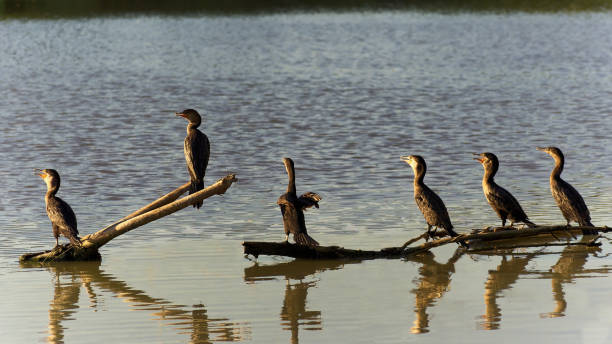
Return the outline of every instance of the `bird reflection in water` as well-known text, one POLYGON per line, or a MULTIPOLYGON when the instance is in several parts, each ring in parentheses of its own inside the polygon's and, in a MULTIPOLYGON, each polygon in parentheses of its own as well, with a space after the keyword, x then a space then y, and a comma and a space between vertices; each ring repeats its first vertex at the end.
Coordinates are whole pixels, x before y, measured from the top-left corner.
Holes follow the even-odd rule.
MULTIPOLYGON (((565 311, 567 307, 567 303, 565 299, 565 293, 563 289, 563 284, 573 284, 577 278, 583 278, 591 276, 592 273, 598 272, 607 274, 610 271, 601 271, 601 269, 591 270, 587 270, 584 268, 589 255, 593 251, 601 249, 597 248, 592 248, 586 249, 581 246, 569 246, 564 249, 555 265, 552 266, 549 273, 543 274, 542 278, 551 278, 553 298, 555 303, 555 309, 551 312, 539 314, 543 318, 553 318, 565 316, 565 311)), ((581 242, 587 242, 592 239, 584 236, 581 242)))
MULTIPOLYGON (((54 295, 49 308, 49 334, 46 341, 55 344, 64 343, 64 336, 67 329, 66 321, 75 320, 74 315, 80 308, 79 299, 82 286, 85 290, 90 300, 90 307, 97 310, 99 302, 103 302, 104 296, 110 294, 130 304, 133 310, 150 312, 154 319, 174 328, 181 334, 186 334, 190 336, 190 343, 199 344, 210 343, 214 341, 241 341, 250 339, 250 328, 248 323, 236 323, 224 318, 209 318, 203 304, 198 304, 191 307, 173 304, 169 301, 147 295, 144 291, 131 288, 126 282, 117 279, 101 270, 99 262, 82 262, 78 263, 58 263, 44 267, 55 276, 55 286, 54 295)), ((22 267, 37 267, 41 266, 24 265, 22 267)))
POLYGON ((312 279, 308 281, 303 281, 308 277, 317 273, 329 270, 335 270, 342 269, 345 264, 357 263, 360 261, 328 260, 298 260, 270 265, 260 265, 256 263, 252 266, 244 270, 244 280, 248 283, 254 283, 267 280, 277 280, 278 277, 285 278, 286 284, 284 298, 280 314, 281 324, 284 330, 291 331, 291 344, 299 343, 299 332, 300 328, 304 330, 322 330, 321 310, 307 310, 307 304, 308 288, 317 286, 318 280, 312 279))
POLYGON ((417 288, 410 291, 415 295, 415 318, 411 332, 417 334, 429 332, 429 316, 426 310, 435 304, 436 300, 441 299, 449 289, 452 274, 455 272, 455 264, 464 252, 458 249, 455 253, 446 263, 442 264, 435 261, 435 257, 433 253, 429 252, 410 258, 408 260, 423 264, 419 269, 419 277, 416 282, 417 288))
POLYGON ((499 329, 502 315, 501 310, 496 300, 500 296, 502 291, 510 288, 518 280, 520 275, 526 273, 526 268, 529 263, 537 254, 531 253, 526 255, 511 255, 509 260, 506 255, 502 256, 502 260, 495 270, 490 270, 488 279, 485 283, 484 302, 485 300, 485 314, 480 317, 483 321, 479 323, 479 328, 487 330, 494 330, 499 329))
MULTIPOLYGON (((491 270, 485 285, 484 297, 486 310, 484 315, 480 317, 483 321, 479 323, 479 328, 487 330, 495 330, 500 328, 502 313, 497 301, 504 290, 509 289, 523 276, 536 276, 540 279, 550 279, 552 284, 552 291, 555 307, 553 311, 539 314, 543 318, 564 317, 567 304, 562 284, 574 283, 577 278, 587 278, 599 273, 604 276, 610 273, 610 269, 594 269, 590 270, 584 268, 589 255, 601 249, 597 247, 573 246, 566 246, 562 252, 556 264, 547 271, 528 270, 528 265, 535 257, 550 254, 559 255, 558 252, 509 253, 502 257, 502 261, 495 270, 491 270)), ((584 238, 581 240, 584 244, 593 238, 584 238)))

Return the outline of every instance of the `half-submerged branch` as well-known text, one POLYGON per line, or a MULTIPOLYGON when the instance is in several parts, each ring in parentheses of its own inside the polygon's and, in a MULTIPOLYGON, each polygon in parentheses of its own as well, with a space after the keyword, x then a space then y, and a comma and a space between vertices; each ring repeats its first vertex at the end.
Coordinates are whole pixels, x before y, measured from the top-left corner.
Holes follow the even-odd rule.
MULTIPOLYGON (((260 255, 273 255, 307 259, 359 259, 398 258, 405 257, 424 252, 436 247, 452 243, 464 242, 467 246, 466 251, 477 251, 494 249, 541 246, 572 245, 577 245, 569 241, 561 243, 550 244, 551 240, 558 240, 562 233, 567 236, 568 232, 577 233, 585 229, 600 232, 607 232, 612 229, 608 227, 578 227, 556 226, 539 226, 534 228, 502 230, 493 232, 481 232, 460 235, 456 237, 447 237, 430 241, 414 246, 409 245, 426 237, 422 235, 410 240, 401 246, 384 248, 380 250, 364 250, 348 249, 337 246, 319 246, 313 247, 283 242, 243 242, 244 254, 256 257, 260 255), (518 240, 538 236, 550 236, 550 240, 546 239, 539 243, 517 243, 518 240)), ((598 246, 594 239, 591 243, 582 243, 579 245, 592 246, 598 246)))
POLYGON ((81 238, 82 242, 82 247, 75 247, 69 244, 58 246, 52 250, 43 252, 25 254, 20 257, 20 261, 48 261, 93 260, 97 260, 101 258, 97 250, 114 238, 136 228, 190 206, 214 195, 222 195, 236 181, 235 174, 230 174, 206 188, 183 198, 177 199, 189 189, 189 183, 184 184, 176 189, 114 223, 102 229, 95 233, 87 235, 81 238))

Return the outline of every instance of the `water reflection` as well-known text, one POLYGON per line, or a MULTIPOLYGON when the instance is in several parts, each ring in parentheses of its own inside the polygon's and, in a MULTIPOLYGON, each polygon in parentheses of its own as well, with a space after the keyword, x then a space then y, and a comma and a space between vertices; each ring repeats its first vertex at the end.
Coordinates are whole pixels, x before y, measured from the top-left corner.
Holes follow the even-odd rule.
MULTIPOLYGON (((567 307, 567 303, 565 299, 565 294, 563 290, 563 284, 573 283, 575 279, 579 277, 578 275, 587 272, 584 268, 588 258, 589 252, 582 247, 569 246, 564 249, 555 265, 553 265, 550 271, 550 275, 545 277, 551 279, 553 298, 555 302, 555 309, 551 312, 539 314, 544 318, 552 318, 565 316, 565 311, 567 307)), ((583 237, 581 242, 588 242, 591 238, 583 237)))
POLYGON ((484 298, 485 304, 485 314, 480 317, 484 320, 479 324, 479 328, 487 330, 492 330, 499 329, 502 314, 496 298, 501 296, 502 291, 510 288, 518 280, 520 275, 525 273, 527 265, 536 255, 534 252, 525 256, 511 256, 509 260, 505 254, 501 262, 495 270, 490 270, 485 286, 484 298))
POLYGON ((321 311, 307 309, 307 304, 308 288, 317 286, 318 280, 314 279, 309 281, 304 281, 305 278, 320 272, 328 270, 335 270, 342 269, 345 264, 357 263, 360 261, 346 261, 336 260, 324 261, 294 260, 294 261, 270 265, 260 265, 256 263, 252 266, 244 269, 244 280, 248 283, 254 283, 257 281, 276 279, 278 276, 284 278, 286 282, 285 292, 280 314, 281 324, 284 330, 291 331, 291 343, 299 343, 299 332, 300 328, 307 330, 322 330, 322 326, 321 311), (292 280, 297 281, 292 284, 292 280))
POLYGON ((165 299, 151 297, 141 290, 131 288, 126 282, 117 279, 101 270, 99 262, 57 264, 44 267, 54 275, 55 283, 54 296, 50 303, 49 312, 49 334, 46 341, 56 344, 64 343, 64 335, 68 327, 65 321, 74 320, 73 316, 79 309, 79 298, 82 286, 88 296, 91 308, 97 309, 103 293, 109 293, 131 305, 133 310, 149 312, 156 320, 173 327, 181 334, 188 334, 190 338, 190 343, 210 343, 214 341, 242 341, 250 338, 250 328, 248 323, 240 323, 232 322, 225 318, 209 318, 204 305, 196 304, 191 307, 173 304, 165 299))
POLYGON ((425 333, 429 332, 429 316, 426 310, 435 304, 436 300, 440 299, 449 289, 452 274, 455 272, 455 264, 464 253, 458 249, 452 257, 447 262, 443 264, 436 262, 434 254, 430 252, 408 259, 423 264, 419 269, 419 278, 416 282, 417 288, 410 291, 415 295, 415 313, 416 317, 411 332, 414 333, 425 333))
MULTIPOLYGON (((539 314, 543 318, 564 317, 567 306, 563 284, 572 283, 579 278, 593 277, 592 274, 601 274, 605 277, 611 270, 607 268, 591 269, 585 269, 585 265, 589 256, 599 251, 599 247, 567 246, 561 253, 557 262, 547 271, 529 270, 528 265, 535 257, 552 254, 557 255, 557 252, 539 252, 521 253, 516 251, 511 251, 502 256, 502 260, 495 270, 490 270, 485 286, 484 300, 485 304, 485 314, 479 317, 483 319, 478 325, 479 329, 490 330, 499 329, 502 318, 502 312, 497 300, 502 296, 502 291, 509 289, 522 278, 535 275, 540 279, 550 279, 552 286, 551 290, 555 305, 553 311, 539 314)), ((592 238, 581 238, 582 243, 589 242, 592 238)))

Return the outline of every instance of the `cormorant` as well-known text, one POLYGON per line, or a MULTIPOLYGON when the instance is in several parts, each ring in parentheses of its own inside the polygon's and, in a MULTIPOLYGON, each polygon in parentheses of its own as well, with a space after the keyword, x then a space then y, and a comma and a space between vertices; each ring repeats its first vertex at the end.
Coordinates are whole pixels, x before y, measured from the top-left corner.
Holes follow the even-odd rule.
POLYGON ((53 169, 42 169, 38 174, 45 182, 47 186, 47 191, 45 196, 46 210, 48 216, 51 221, 53 230, 53 234, 56 240, 56 246, 59 246, 59 236, 61 233, 64 237, 68 238, 73 245, 80 246, 81 242, 78 236, 77 223, 76 217, 70 206, 60 198, 56 196, 60 186, 60 177, 58 172, 53 169))
POLYGON ((423 181, 427 168, 425 161, 420 155, 402 156, 401 159, 411 166, 414 172, 414 198, 418 207, 424 216, 428 226, 427 232, 431 237, 432 233, 432 227, 442 227, 451 237, 459 236, 453 229, 446 207, 440 197, 426 185, 423 181))
MULTIPOLYGON (((188 170, 190 175, 191 183, 189 194, 192 194, 204 188, 204 178, 210 155, 210 144, 206 135, 196 128, 201 124, 201 115, 195 110, 191 109, 187 109, 175 115, 185 118, 189 121, 187 128, 187 135, 184 141, 184 152, 188 170)), ((199 209, 204 202, 201 201, 193 205, 193 206, 199 209)))
POLYGON ((482 186, 484 194, 489 204, 502 220, 502 227, 505 226, 506 219, 510 220, 512 226, 517 222, 522 222, 531 228, 537 226, 530 221, 517 200, 512 194, 505 189, 495 183, 494 177, 499 167, 498 158, 492 153, 486 152, 480 154, 472 153, 480 158, 473 158, 480 162, 484 168, 484 173, 482 181, 482 186))
POLYGON ((322 199, 318 194, 311 192, 304 193, 298 198, 296 194, 295 177, 294 164, 291 158, 283 158, 283 162, 287 171, 289 180, 286 193, 279 197, 277 203, 279 206, 282 214, 285 233, 285 242, 288 242, 289 234, 292 233, 296 243, 309 246, 319 246, 318 242, 307 234, 303 211, 312 206, 319 207, 318 202, 322 199))
POLYGON ((564 167, 564 156, 560 149, 556 147, 537 147, 537 149, 551 155, 555 161, 555 166, 550 175, 550 186, 552 195, 561 211, 569 227, 571 221, 577 222, 581 226, 587 226, 594 227, 591 222, 590 213, 582 197, 578 191, 560 177, 564 167))

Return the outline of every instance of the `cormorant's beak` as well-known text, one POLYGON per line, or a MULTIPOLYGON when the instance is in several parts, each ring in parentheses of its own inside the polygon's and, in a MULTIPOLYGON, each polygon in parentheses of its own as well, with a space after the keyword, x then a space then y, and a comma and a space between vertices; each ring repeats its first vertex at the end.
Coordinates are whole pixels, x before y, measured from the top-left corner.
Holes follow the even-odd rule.
POLYGON ((181 117, 186 118, 184 113, 175 113, 175 115, 181 117))
POLYGON ((541 151, 546 152, 546 148, 542 147, 536 147, 536 151, 537 150, 541 151))
POLYGON ((410 156, 402 156, 399 158, 403 161, 408 163, 411 160, 410 156))
POLYGON ((474 155, 479 156, 472 159, 475 160, 476 160, 480 162, 481 164, 484 160, 484 158, 482 158, 482 156, 480 154, 476 153, 471 153, 474 155))
POLYGON ((41 170, 35 170, 36 172, 34 173, 43 179, 46 177, 46 173, 45 173, 41 170))

